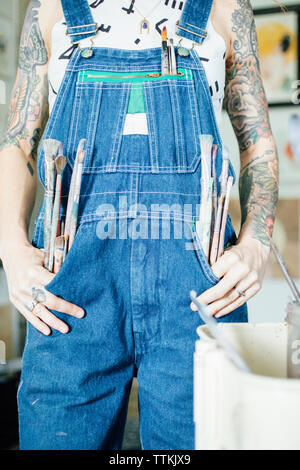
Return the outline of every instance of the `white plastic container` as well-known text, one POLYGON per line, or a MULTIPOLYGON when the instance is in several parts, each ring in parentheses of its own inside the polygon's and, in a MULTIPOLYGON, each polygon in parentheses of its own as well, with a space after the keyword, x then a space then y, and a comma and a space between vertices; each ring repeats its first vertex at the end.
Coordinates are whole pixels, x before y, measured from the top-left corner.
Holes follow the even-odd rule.
POLYGON ((290 378, 295 378, 300 379, 300 320, 300 305, 294 302, 290 302, 287 307, 287 312, 286 321, 288 325, 288 338, 287 355, 288 353, 287 362, 287 376, 290 378))
POLYGON ((300 449, 300 379, 287 379, 287 351, 288 329, 286 324, 220 324, 219 326, 252 370, 252 374, 241 373, 233 364, 210 336, 207 329, 204 325, 197 330, 201 339, 196 342, 196 349, 194 357, 194 400, 195 446, 196 450, 243 450, 300 449))

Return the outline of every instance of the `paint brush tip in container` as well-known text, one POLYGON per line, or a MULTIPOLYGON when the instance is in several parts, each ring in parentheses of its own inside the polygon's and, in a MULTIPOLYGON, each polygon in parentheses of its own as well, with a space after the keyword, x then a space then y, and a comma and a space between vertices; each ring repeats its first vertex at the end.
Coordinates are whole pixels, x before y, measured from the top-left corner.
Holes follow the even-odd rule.
POLYGON ((219 325, 217 321, 214 317, 209 315, 206 311, 207 307, 199 302, 195 291, 190 291, 190 297, 192 301, 197 308, 199 316, 208 329, 213 338, 217 340, 218 343, 223 349, 234 364, 243 372, 247 373, 251 373, 251 370, 244 360, 229 341, 227 339, 222 331, 219 327, 219 325))

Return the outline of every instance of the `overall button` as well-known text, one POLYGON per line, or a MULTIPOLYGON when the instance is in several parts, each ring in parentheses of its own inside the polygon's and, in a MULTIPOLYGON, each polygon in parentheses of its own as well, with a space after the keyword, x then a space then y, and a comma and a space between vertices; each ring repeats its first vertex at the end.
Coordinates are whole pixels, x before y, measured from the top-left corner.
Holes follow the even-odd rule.
POLYGON ((93 56, 94 54, 94 52, 92 48, 84 48, 86 49, 82 49, 81 54, 82 57, 87 59, 93 56))
POLYGON ((177 51, 179 56, 183 57, 187 57, 190 56, 190 52, 189 49, 188 49, 184 47, 180 46, 177 51))

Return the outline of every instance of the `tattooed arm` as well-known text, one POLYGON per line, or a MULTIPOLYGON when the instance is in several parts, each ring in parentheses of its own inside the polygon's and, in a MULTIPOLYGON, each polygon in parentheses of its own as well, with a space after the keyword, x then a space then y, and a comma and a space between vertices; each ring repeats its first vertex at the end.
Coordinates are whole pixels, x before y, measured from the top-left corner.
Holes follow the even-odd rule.
POLYGON ((223 256, 211 268, 221 280, 218 284, 201 295, 199 301, 208 305, 209 312, 219 318, 231 312, 242 305, 260 290, 269 254, 269 238, 272 234, 278 195, 278 163, 276 147, 269 123, 268 109, 260 72, 256 32, 250 0, 219 0, 215 5, 216 15, 220 17, 226 34, 226 15, 228 19, 228 33, 225 37, 227 46, 225 105, 233 126, 240 148, 241 169, 239 185, 242 220, 238 243, 225 252, 223 256))
POLYGON ((275 142, 270 127, 267 103, 260 73, 256 32, 253 15, 249 0, 238 0, 231 19, 232 35, 232 48, 226 64, 227 80, 225 95, 225 105, 233 126, 239 145, 241 156, 241 166, 239 187, 242 218, 242 227, 240 237, 252 237, 269 248, 269 238, 272 234, 278 194, 278 162, 275 142))
POLYGON ((26 16, 20 42, 18 71, 12 94, 7 126, 3 139, 0 145, 0 196, 1 200, 0 209, 0 243, 1 257, 4 257, 6 248, 11 244, 15 244, 17 240, 27 243, 27 230, 30 217, 35 198, 36 186, 36 165, 37 149, 48 115, 47 71, 48 57, 48 50, 41 29, 41 3, 37 0, 32 0, 29 5, 26 16))
POLYGON ((29 242, 27 236, 28 225, 35 198, 36 182, 36 168, 37 148, 48 117, 47 70, 49 51, 49 38, 52 27, 61 13, 59 0, 31 0, 23 28, 20 47, 18 72, 12 95, 7 129, 1 146, 0 159, 0 253, 7 279, 10 300, 22 315, 37 329, 47 336, 51 333, 51 327, 65 334, 69 331, 68 325, 53 315, 47 308, 81 318, 83 314, 82 309, 47 292, 44 288, 55 276, 43 267, 43 252, 33 247, 29 242), (30 312, 25 305, 32 302, 32 290, 34 286, 43 298, 30 312))

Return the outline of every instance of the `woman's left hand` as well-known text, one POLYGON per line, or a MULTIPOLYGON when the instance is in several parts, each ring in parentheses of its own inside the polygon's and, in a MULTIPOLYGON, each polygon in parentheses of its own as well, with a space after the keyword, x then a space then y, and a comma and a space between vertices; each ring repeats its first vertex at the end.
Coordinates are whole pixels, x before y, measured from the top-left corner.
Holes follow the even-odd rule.
MULTIPOLYGON (((207 313, 218 318, 225 316, 242 305, 260 291, 270 252, 270 249, 257 240, 247 238, 227 250, 212 267, 213 273, 221 279, 217 284, 203 293, 197 298, 199 302, 207 306, 207 313)), ((191 309, 197 311, 196 306, 191 302, 191 309)))

